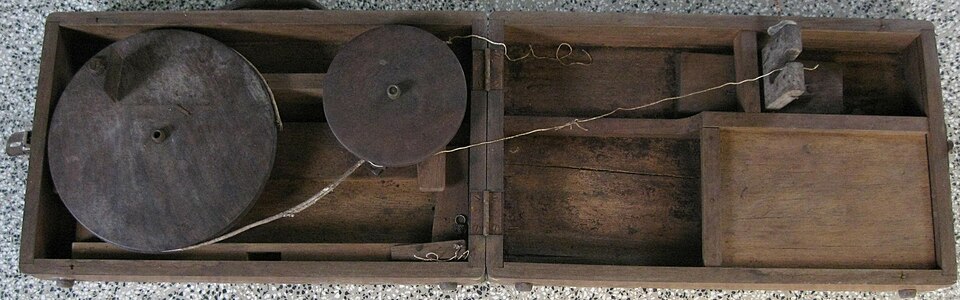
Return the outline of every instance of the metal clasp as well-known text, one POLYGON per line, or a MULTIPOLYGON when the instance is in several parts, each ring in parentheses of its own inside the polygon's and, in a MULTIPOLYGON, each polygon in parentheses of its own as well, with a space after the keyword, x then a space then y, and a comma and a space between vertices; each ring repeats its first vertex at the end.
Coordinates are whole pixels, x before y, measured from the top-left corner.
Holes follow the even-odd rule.
POLYGON ((6 149, 6 154, 9 156, 18 156, 25 155, 29 154, 30 150, 31 139, 32 131, 22 131, 13 133, 7 140, 6 149))

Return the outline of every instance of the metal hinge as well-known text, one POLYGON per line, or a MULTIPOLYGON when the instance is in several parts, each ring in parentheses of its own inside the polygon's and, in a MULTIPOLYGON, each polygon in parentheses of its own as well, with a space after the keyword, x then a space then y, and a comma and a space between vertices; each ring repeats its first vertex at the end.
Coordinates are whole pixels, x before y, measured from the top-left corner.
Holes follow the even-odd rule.
POLYGON ((503 197, 502 192, 498 191, 485 190, 483 193, 483 236, 496 235, 502 235, 503 203, 503 197))
POLYGON ((26 155, 30 153, 30 149, 32 131, 22 131, 13 133, 12 135, 8 137, 6 145, 6 154, 10 156, 17 156, 26 155))

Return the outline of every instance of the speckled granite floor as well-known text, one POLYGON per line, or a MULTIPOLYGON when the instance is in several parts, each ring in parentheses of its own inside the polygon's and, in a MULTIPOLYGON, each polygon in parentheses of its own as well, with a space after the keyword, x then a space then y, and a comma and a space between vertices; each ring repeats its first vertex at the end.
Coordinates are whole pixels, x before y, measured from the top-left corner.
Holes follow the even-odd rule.
MULTIPOLYGON (((0 156, 0 270, 0 298, 81 298, 85 299, 144 298, 204 299, 208 298, 273 299, 300 298, 346 298, 350 299, 413 298, 495 299, 506 298, 553 299, 583 298, 596 299, 680 298, 701 299, 776 299, 799 298, 832 299, 897 298, 894 293, 812 292, 790 291, 740 291, 537 287, 530 294, 519 294, 511 288, 492 284, 462 287, 458 292, 444 292, 433 286, 381 285, 195 284, 80 282, 71 290, 58 289, 53 282, 39 280, 18 273, 17 265, 27 159, 0 156)), ((187 10, 210 9, 222 5, 224 1, 184 0, 158 1, 136 0, 76 0, 52 1, 12 0, 0 2, 0 35, 3 39, 0 53, 0 137, 31 127, 44 19, 48 13, 59 11, 147 10, 187 10)), ((960 42, 960 29, 957 19, 960 1, 892 1, 782 0, 784 15, 795 15, 825 17, 900 18, 928 20, 936 23, 941 70, 949 138, 956 142, 960 128, 960 42)), ((324 1, 332 9, 403 10, 510 10, 585 11, 760 15, 774 15, 774 1, 699 0, 633 1, 614 0, 504 1, 409 0, 383 3, 361 0, 324 1)), ((960 157, 954 152, 951 157, 953 199, 960 199, 960 157)), ((960 288, 956 285, 946 289, 920 294, 920 298, 960 298, 960 288)))

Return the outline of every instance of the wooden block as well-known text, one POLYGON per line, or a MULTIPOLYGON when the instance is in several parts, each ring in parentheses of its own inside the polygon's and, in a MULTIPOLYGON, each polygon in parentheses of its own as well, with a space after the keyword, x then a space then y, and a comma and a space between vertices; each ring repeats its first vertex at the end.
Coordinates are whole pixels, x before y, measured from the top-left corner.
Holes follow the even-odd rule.
POLYGON ((446 183, 446 154, 440 154, 431 156, 417 165, 417 170, 419 190, 425 192, 440 192, 444 190, 446 183))
POLYGON ((719 202, 725 206, 720 220, 722 241, 722 267, 800 268, 928 269, 936 266, 925 134, 914 133, 862 132, 847 131, 746 128, 734 129, 720 128, 719 178, 703 180, 718 180, 720 185, 719 202))
MULTIPOLYGON (((448 241, 427 243, 417 244, 399 245, 391 247, 390 252, 391 259, 397 261, 423 261, 417 258, 442 260, 446 260, 453 257, 458 257, 464 254, 467 250, 466 244, 464 240, 456 240, 452 241, 448 241)), ((460 259, 453 259, 455 261, 460 259)))
POLYGON ((765 108, 771 110, 778 110, 789 104, 805 93, 804 74, 804 68, 802 63, 796 62, 788 62, 781 72, 773 76, 764 77, 764 86, 765 108), (771 77, 776 77, 772 81, 771 77))
POLYGON ((843 89, 843 70, 841 66, 836 63, 812 61, 803 61, 804 65, 811 66, 820 65, 816 70, 805 72, 804 77, 806 92, 789 104, 778 110, 778 112, 791 113, 826 114, 840 114, 845 112, 843 89))
POLYGON ((802 51, 802 40, 799 26, 791 21, 784 21, 771 27, 767 32, 771 37, 762 50, 762 67, 764 74, 780 68, 784 68, 780 73, 764 78, 764 108, 774 110, 780 109, 804 93, 803 66, 793 62, 802 51))
POLYGON ((790 21, 785 21, 772 27, 768 31, 770 38, 762 50, 762 65, 764 73, 781 67, 797 58, 802 50, 802 40, 800 28, 797 24, 790 21))
MULTIPOLYGON (((678 75, 679 79, 679 95, 685 95, 736 80, 734 57, 729 55, 684 52, 679 55, 678 75)), ((738 111, 736 87, 731 87, 716 90, 679 99, 675 102, 677 112, 683 115, 692 115, 704 111, 738 111)))

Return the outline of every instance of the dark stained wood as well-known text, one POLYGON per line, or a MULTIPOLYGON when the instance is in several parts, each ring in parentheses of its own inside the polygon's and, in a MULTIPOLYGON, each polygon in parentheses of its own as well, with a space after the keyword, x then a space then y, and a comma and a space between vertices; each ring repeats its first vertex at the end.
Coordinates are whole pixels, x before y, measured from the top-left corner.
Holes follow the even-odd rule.
POLYGON ((107 243, 79 242, 72 245, 72 259, 109 259, 132 260, 195 260, 244 261, 264 260, 269 261, 386 261, 391 260, 391 249, 398 244, 381 244, 375 243, 353 244, 342 243, 334 244, 308 243, 220 243, 181 252, 162 254, 145 254, 126 251, 107 243))
MULTIPOLYGON (((735 65, 736 81, 740 81, 755 78, 759 75, 757 39, 757 33, 754 31, 741 31, 737 35, 733 42, 735 65)), ((754 81, 741 84, 736 87, 737 98, 742 112, 761 112, 761 101, 758 82, 754 81)))
POLYGON ((843 90, 843 73, 842 68, 839 64, 827 62, 802 62, 806 65, 819 66, 816 70, 805 72, 804 79, 806 86, 806 90, 804 94, 784 107, 776 111, 780 113, 836 114, 841 114, 845 112, 843 90))
MULTIPOLYGON (((594 63, 588 66, 575 65, 565 66, 553 60, 526 60, 506 63, 504 90, 505 115, 589 117, 605 113, 619 107, 633 107, 653 102, 676 94, 677 73, 674 62, 675 51, 632 48, 591 48, 584 48, 594 57, 594 63)), ((657 117, 672 116, 673 103, 663 103, 646 109, 619 113, 614 117, 657 117)), ((556 44, 537 44, 538 55, 551 55, 555 49, 556 44)), ((522 44, 535 41, 511 39, 507 42, 522 44)))
MULTIPOLYGON (((885 115, 922 116, 922 112, 908 104, 908 83, 904 76, 905 61, 898 55, 894 54, 839 52, 829 52, 807 50, 800 56, 799 61, 809 61, 832 62, 840 65, 843 77, 844 114, 865 115, 885 115)), ((819 71, 807 71, 804 76, 813 76, 819 71)), ((806 67, 813 67, 813 63, 805 63, 806 67)))
MULTIPOLYGON (((735 62, 733 56, 727 55, 696 53, 684 52, 679 55, 678 64, 679 95, 685 95, 735 81, 735 62)), ((680 99, 675 102, 677 112, 683 115, 692 115, 704 111, 737 111, 739 107, 737 100, 737 87, 729 87, 680 99)))
POLYGON ((469 232, 470 219, 469 204, 470 206, 469 193, 468 170, 469 164, 467 151, 461 151, 455 153, 445 154, 446 167, 444 173, 445 188, 440 192, 430 194, 435 204, 433 210, 434 216, 433 220, 431 241, 435 242, 465 238, 469 232))
POLYGON ((700 265, 700 215, 698 190, 699 162, 697 158, 698 144, 695 140, 574 138, 568 137, 525 137, 507 142, 504 202, 504 254, 507 261, 646 265, 700 265))
MULTIPOLYGON (((605 118, 582 124, 586 130, 575 127, 537 133, 537 135, 550 136, 608 137, 642 137, 665 138, 694 138, 699 135, 702 118, 700 114, 695 116, 679 119, 638 119, 616 118, 605 118)), ((505 135, 514 135, 539 128, 554 127, 565 124, 573 120, 575 118, 559 117, 504 116, 505 135)))
MULTIPOLYGON (((284 124, 284 129, 279 132, 277 151, 274 166, 271 175, 271 179, 293 179, 334 180, 355 163, 358 159, 341 146, 325 123, 309 123, 292 122, 284 124)), ((350 180, 417 180, 416 166, 397 168, 387 168, 378 175, 364 171, 358 171, 350 176, 350 180)))
POLYGON ((419 189, 424 192, 439 192, 443 191, 446 185, 447 170, 446 163, 446 153, 429 157, 424 161, 417 164, 417 174, 419 189))
POLYGON ((721 129, 719 139, 719 190, 718 200, 704 203, 721 206, 722 211, 719 227, 721 265, 727 267, 857 268, 898 269, 927 269, 936 268, 925 139, 923 134, 853 133, 838 131, 813 131, 770 129, 721 129))

